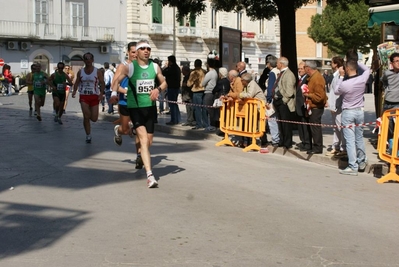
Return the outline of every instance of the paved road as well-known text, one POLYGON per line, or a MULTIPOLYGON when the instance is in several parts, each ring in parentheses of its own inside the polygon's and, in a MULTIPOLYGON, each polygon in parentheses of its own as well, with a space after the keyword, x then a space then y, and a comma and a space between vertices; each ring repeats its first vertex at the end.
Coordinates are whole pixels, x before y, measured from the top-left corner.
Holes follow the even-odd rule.
POLYGON ((216 147, 213 139, 179 137, 158 132, 152 148, 152 157, 155 175, 160 178, 160 188, 146 189, 145 171, 135 171, 132 140, 124 136, 122 147, 117 147, 112 140, 112 119, 106 118, 93 125, 93 144, 87 145, 76 100, 72 101, 62 126, 52 122, 50 102, 46 105, 42 123, 29 116, 23 100, 27 95, 0 98, 0 123, 2 131, 0 173, 0 267, 105 266, 342 266, 399 266, 398 241, 399 198, 395 184, 376 184, 376 178, 368 174, 351 177, 338 175, 337 168, 275 154, 244 153, 239 149, 227 147, 216 147))

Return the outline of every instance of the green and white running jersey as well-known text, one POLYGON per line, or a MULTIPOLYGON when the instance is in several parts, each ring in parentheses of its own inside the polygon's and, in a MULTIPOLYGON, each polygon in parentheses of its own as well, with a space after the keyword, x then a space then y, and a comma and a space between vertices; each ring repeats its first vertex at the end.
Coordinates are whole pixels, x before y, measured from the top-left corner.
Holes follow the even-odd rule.
POLYGON ((65 93, 66 85, 66 74, 64 73, 60 74, 57 70, 55 73, 55 77, 54 78, 53 83, 56 87, 57 89, 57 93, 65 93))
POLYGON ((127 94, 127 108, 149 107, 155 105, 155 101, 150 100, 150 95, 151 91, 155 88, 155 81, 157 73, 156 70, 157 65, 150 61, 148 66, 143 67, 138 64, 135 59, 129 66, 129 84, 127 94))

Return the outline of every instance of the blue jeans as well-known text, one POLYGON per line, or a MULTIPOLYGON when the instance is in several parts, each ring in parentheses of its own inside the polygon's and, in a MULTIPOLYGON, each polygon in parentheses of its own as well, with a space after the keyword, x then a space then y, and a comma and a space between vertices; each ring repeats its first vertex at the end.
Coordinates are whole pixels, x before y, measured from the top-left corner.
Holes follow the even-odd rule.
MULTIPOLYGON (((181 118, 181 116, 178 104, 174 103, 169 103, 169 107, 171 116, 171 122, 177 124, 180 122, 181 118)), ((173 88, 168 88, 168 100, 171 101, 177 101, 179 93, 179 89, 173 88)))
POLYGON ((112 91, 105 91, 105 95, 108 106, 108 113, 113 113, 114 111, 113 104, 111 103, 110 102, 111 95, 112 91))
MULTIPOLYGON (((268 125, 269 127, 271 138, 272 144, 279 144, 280 141, 279 132, 278 124, 276 120, 267 120, 268 125)), ((277 117, 275 112, 270 118, 274 119, 277 117)))
MULTIPOLYGON (((194 111, 197 127, 204 128, 210 127, 209 126, 207 112, 206 108, 197 106, 194 106, 194 111)), ((193 104, 199 105, 203 105, 203 100, 204 92, 194 92, 193 95, 193 104)))
MULTIPOLYGON (((346 142, 346 151, 347 151, 349 167, 354 170, 358 170, 358 164, 367 161, 365 150, 365 146, 363 138, 363 128, 358 126, 356 127, 346 128, 342 128, 343 136, 346 142)), ((364 112, 362 108, 355 108, 353 109, 344 109, 342 112, 342 126, 345 126, 353 124, 364 124, 364 112)))

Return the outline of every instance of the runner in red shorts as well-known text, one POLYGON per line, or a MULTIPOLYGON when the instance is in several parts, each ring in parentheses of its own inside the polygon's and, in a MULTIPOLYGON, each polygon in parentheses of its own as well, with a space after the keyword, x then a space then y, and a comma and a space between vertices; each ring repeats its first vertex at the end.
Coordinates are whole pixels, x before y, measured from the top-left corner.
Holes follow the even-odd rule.
POLYGON ((79 89, 79 102, 80 102, 83 115, 83 123, 86 134, 86 143, 91 143, 91 128, 90 121, 95 122, 98 120, 99 111, 98 107, 99 103, 103 96, 105 86, 103 73, 99 70, 93 66, 94 56, 89 52, 83 55, 83 59, 85 63, 85 67, 78 72, 76 81, 74 85, 72 96, 74 98, 78 89, 79 89))

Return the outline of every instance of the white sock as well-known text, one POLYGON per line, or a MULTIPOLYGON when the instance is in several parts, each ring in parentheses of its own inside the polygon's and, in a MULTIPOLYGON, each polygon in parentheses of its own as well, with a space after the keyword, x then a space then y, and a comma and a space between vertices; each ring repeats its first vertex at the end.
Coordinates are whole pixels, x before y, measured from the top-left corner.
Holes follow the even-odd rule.
POLYGON ((153 175, 151 170, 146 172, 147 176, 147 178, 151 176, 152 175, 153 175))

